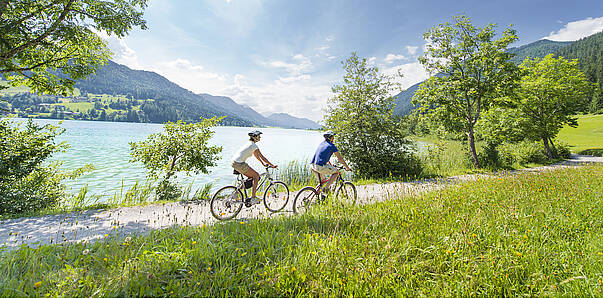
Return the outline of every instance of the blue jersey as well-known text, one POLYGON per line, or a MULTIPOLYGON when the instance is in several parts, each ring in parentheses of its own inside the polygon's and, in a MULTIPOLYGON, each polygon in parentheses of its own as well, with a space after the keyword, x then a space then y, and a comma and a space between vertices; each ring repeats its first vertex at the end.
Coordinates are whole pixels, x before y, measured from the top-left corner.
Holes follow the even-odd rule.
POLYGON ((318 147, 312 160, 311 163, 316 165, 323 166, 329 161, 333 153, 338 151, 337 147, 332 143, 327 141, 323 141, 318 147))

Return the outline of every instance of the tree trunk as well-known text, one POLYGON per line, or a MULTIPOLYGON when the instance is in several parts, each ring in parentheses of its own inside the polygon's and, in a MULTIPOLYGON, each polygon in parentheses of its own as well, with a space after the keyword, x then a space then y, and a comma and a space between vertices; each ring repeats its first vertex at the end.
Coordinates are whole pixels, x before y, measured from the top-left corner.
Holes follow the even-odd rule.
POLYGON ((473 128, 470 128, 468 132, 467 132, 470 149, 470 153, 473 160, 473 163, 476 168, 481 168, 476 151, 474 133, 473 128))
POLYGON ((557 150, 554 144, 552 139, 550 138, 548 138, 551 148, 552 152, 554 157, 559 157, 558 151, 557 150))
POLYGON ((542 139, 545 149, 548 159, 551 160, 553 159, 553 154, 549 145, 548 138, 546 137, 542 137, 542 139))

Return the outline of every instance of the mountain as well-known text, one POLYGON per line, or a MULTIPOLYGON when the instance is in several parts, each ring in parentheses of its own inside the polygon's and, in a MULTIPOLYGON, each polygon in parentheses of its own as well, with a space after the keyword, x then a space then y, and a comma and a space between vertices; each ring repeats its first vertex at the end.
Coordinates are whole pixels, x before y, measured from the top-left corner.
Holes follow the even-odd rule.
MULTIPOLYGON (((603 32, 585 38, 575 42, 560 42, 547 40, 543 39, 523 46, 511 48, 507 51, 515 55, 511 60, 519 65, 526 57, 537 58, 542 58, 551 53, 572 59, 576 58, 580 60, 580 67, 591 81, 599 83, 603 81, 603 41, 603 32), (585 71, 592 68, 591 72, 585 71), (577 54, 582 52, 582 55, 577 54)), ((423 81, 412 86, 395 96, 396 107, 394 110, 394 115, 407 115, 415 108, 411 101, 415 93, 423 81)))
POLYGON ((311 120, 304 118, 299 118, 283 113, 276 113, 266 117, 271 121, 277 126, 285 128, 311 129, 320 129, 322 126, 311 120))
POLYGON ((198 94, 200 97, 216 106, 218 106, 225 110, 242 118, 252 122, 256 125, 265 126, 276 126, 271 121, 254 110, 248 106, 244 105, 238 105, 235 101, 228 97, 222 96, 215 96, 208 94, 198 94))
POLYGON ((526 57, 536 58, 534 57, 542 58, 551 53, 555 53, 569 45, 573 43, 572 41, 566 42, 560 42, 543 39, 523 46, 511 48, 507 51, 515 55, 511 60, 515 63, 520 65, 526 57))
POLYGON ((83 93, 118 95, 124 95, 128 98, 146 100, 141 109, 148 117, 149 121, 157 123, 180 120, 191 122, 199 121, 199 117, 227 116, 221 124, 239 126, 277 126, 289 128, 293 127, 304 129, 320 127, 309 119, 301 119, 285 114, 281 117, 290 119, 291 123, 279 120, 282 118, 277 117, 273 120, 263 116, 248 106, 238 104, 228 97, 205 94, 196 94, 183 88, 154 72, 130 69, 126 66, 118 64, 109 60, 108 63, 87 79, 77 82, 75 86, 83 93))

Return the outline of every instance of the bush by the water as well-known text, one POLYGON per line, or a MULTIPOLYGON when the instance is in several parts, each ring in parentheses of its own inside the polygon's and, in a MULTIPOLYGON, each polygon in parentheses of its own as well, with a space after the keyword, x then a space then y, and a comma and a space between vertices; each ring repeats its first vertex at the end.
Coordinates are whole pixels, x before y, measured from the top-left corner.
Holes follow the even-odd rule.
POLYGON ((60 173, 57 162, 47 165, 42 164, 53 154, 65 149, 66 145, 56 142, 55 138, 63 132, 60 128, 50 125, 37 125, 31 120, 24 125, 14 123, 7 119, 0 119, 0 215, 31 212, 54 207, 65 194, 65 188, 60 181, 66 177, 65 173, 60 173))

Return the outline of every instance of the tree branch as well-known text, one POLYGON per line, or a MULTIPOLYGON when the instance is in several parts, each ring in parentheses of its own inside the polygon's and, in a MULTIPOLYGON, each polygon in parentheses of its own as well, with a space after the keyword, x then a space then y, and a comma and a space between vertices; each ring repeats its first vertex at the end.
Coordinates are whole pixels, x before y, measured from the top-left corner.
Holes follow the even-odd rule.
POLYGON ((65 20, 70 10, 69 9, 73 4, 75 0, 70 0, 65 6, 63 11, 55 21, 46 31, 36 38, 25 43, 13 49, 2 55, 1 59, 9 59, 18 53, 26 49, 39 43, 47 37, 57 29, 61 22, 65 20))

